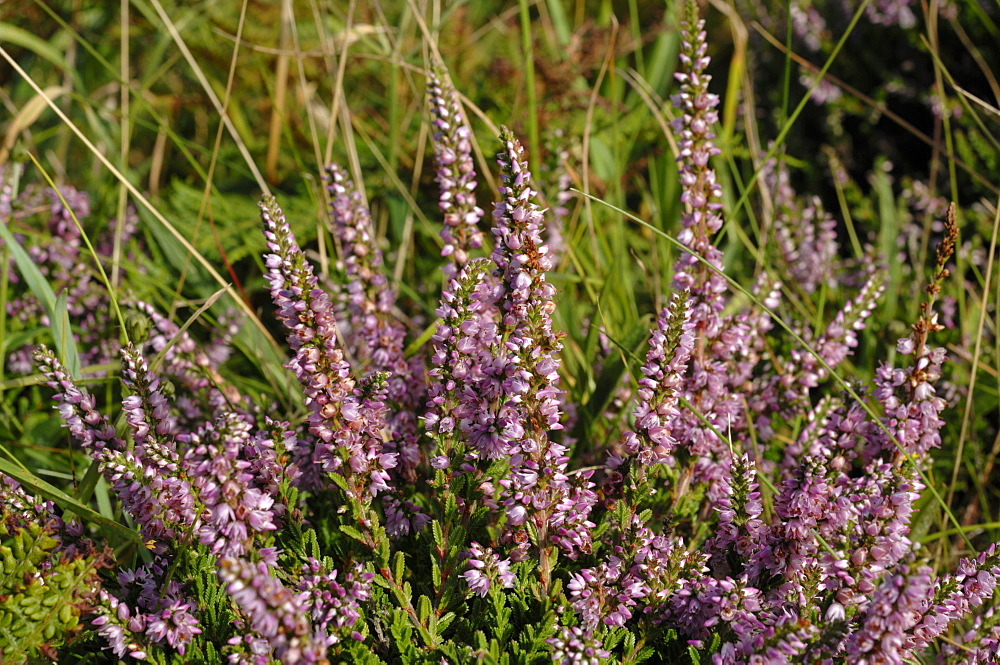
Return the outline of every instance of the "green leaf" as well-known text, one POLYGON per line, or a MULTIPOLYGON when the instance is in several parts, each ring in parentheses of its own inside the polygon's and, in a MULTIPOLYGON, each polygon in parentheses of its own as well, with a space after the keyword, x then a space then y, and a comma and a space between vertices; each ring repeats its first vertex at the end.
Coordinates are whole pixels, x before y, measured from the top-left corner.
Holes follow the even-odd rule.
POLYGON ((441 574, 440 567, 437 562, 436 558, 432 556, 431 561, 431 567, 432 581, 435 591, 439 591, 441 584, 441 574))
POLYGON ((432 613, 432 604, 429 598, 425 595, 421 595, 418 599, 417 606, 418 617, 422 623, 426 624, 432 613))
POLYGON ((4 473, 19 482, 25 489, 38 496, 51 500, 65 510, 71 511, 82 518, 94 523, 118 538, 138 544, 143 544, 140 535, 136 532, 104 516, 50 484, 7 460, 0 458, 0 473, 4 473))
POLYGON ((343 524, 339 526, 340 531, 352 538, 362 543, 367 543, 365 536, 356 528, 352 526, 343 524))
POLYGON ((444 544, 444 538, 442 529, 440 524, 438 520, 433 520, 431 523, 431 527, 434 541, 435 545, 439 548, 443 548, 444 544))
POLYGON ((396 582, 400 582, 404 579, 405 571, 405 554, 402 552, 397 552, 394 562, 394 568, 393 572, 396 582))
POLYGON ((82 373, 78 350, 71 326, 68 311, 68 293, 64 290, 59 293, 56 299, 51 325, 56 346, 60 352, 61 358, 68 373, 74 377, 80 377, 82 373))

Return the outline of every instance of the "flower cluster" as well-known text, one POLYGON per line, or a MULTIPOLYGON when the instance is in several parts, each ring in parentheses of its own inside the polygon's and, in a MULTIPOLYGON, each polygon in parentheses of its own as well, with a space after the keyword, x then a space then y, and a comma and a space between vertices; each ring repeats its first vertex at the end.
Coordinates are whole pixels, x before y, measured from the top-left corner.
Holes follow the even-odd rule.
MULTIPOLYGON (((722 187, 713 166, 717 98, 710 90, 706 35, 691 2, 681 38, 676 144, 682 207, 672 294, 639 348, 625 388, 614 375, 600 404, 590 378, 564 377, 563 357, 578 340, 559 331, 548 221, 565 213, 544 210, 522 144, 504 127, 497 156, 500 175, 487 258, 473 256, 482 244, 471 133, 443 72, 427 80, 442 231, 444 283, 433 326, 409 345, 407 337, 424 327, 389 276, 360 187, 336 164, 326 168, 329 223, 340 254, 334 277, 320 280, 274 197, 261 200, 267 286, 290 351, 286 366, 302 394, 280 396, 287 408, 239 394, 222 369, 231 328, 204 346, 146 303, 130 300, 120 368, 105 393, 120 404, 112 414, 43 346, 34 355, 71 438, 73 461, 89 462, 78 500, 42 487, 39 501, 15 480, 32 474, 10 466, 0 478, 0 583, 28 587, 71 559, 88 568, 61 634, 72 635, 88 617, 101 646, 119 659, 259 665, 342 662, 471 662, 513 660, 596 664, 612 662, 815 663, 902 663, 939 651, 945 662, 992 662, 1000 650, 994 604, 1000 567, 997 545, 936 574, 914 526, 948 406, 940 392, 948 355, 932 341, 942 330, 936 308, 957 242, 956 212, 951 209, 916 323, 866 386, 837 374, 858 347, 885 284, 873 261, 842 259, 833 220, 814 199, 799 200, 781 163, 767 165, 774 214, 765 221, 779 257, 748 291, 730 286, 717 238, 724 225, 722 187), (121 542, 116 570, 93 550, 98 535, 121 542), (37 535, 30 576, 13 559, 37 535), (618 389, 616 422, 591 429, 618 389), (55 506, 62 500, 77 517, 63 522, 55 506)), ((17 199, 6 185, 0 192, 0 214, 11 215, 17 199)), ((73 272, 74 261, 55 253, 51 275, 73 272)), ((54 233, 71 234, 62 211, 51 211, 54 233)), ((552 201, 565 208, 568 180, 561 176, 552 201)), ((565 234, 566 265, 574 258, 572 234, 565 234)), ((612 364, 611 334, 602 341, 612 364)))
POLYGON ((442 269, 446 279, 454 279, 469 261, 469 252, 482 246, 482 235, 477 226, 484 213, 476 204, 476 182, 472 154, 472 133, 464 121, 457 93, 451 85, 443 81, 439 73, 430 73, 427 84, 427 94, 433 116, 435 160, 435 179, 440 188, 439 206, 443 214, 441 237, 444 243, 441 253, 448 260, 442 269))

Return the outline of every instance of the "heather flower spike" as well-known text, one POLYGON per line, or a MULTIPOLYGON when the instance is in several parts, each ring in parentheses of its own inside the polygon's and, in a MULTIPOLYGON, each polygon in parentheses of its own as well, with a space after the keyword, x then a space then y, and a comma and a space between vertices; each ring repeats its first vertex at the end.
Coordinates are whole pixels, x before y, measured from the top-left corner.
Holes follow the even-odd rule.
POLYGON ((288 330, 289 344, 295 355, 289 366, 302 385, 306 404, 309 408, 308 429, 314 438, 313 447, 299 452, 298 459, 307 486, 320 486, 322 473, 338 473, 348 480, 348 493, 356 501, 366 504, 371 496, 388 489, 388 471, 396 466, 396 455, 384 452, 381 432, 385 426, 385 415, 377 390, 364 399, 355 388, 355 383, 338 341, 336 323, 328 296, 317 285, 317 281, 274 198, 265 197, 259 206, 269 253, 265 258, 272 297, 280 320, 288 330))
POLYGON ((384 373, 387 400, 399 407, 386 414, 389 437, 384 453, 395 455, 396 464, 392 472, 406 483, 415 481, 415 469, 420 460, 417 425, 413 411, 423 404, 426 388, 420 356, 406 359, 404 352, 406 329, 393 315, 396 296, 385 275, 382 254, 375 242, 370 212, 357 188, 340 166, 329 164, 325 174, 330 202, 331 228, 341 247, 346 281, 346 308, 355 343, 349 347, 360 365, 356 370, 363 376, 384 373))
POLYGON ((447 259, 442 269, 447 280, 454 279, 470 260, 469 252, 482 246, 482 235, 477 226, 484 213, 476 204, 476 176, 472 155, 472 134, 463 117, 457 92, 438 72, 432 71, 427 78, 427 95, 434 124, 435 179, 440 189, 439 202, 444 224, 440 233, 444 245, 440 254, 447 259))
POLYGON ((511 437, 505 447, 511 455, 509 476, 500 480, 509 527, 508 537, 518 544, 512 555, 516 560, 524 558, 532 534, 540 553, 542 585, 549 584, 549 553, 555 544, 568 553, 590 550, 590 530, 595 525, 587 518, 596 498, 588 474, 580 476, 574 485, 566 474, 569 453, 564 445, 552 439, 549 433, 561 429, 561 392, 556 386, 559 365, 558 354, 563 345, 552 328, 555 289, 544 277, 551 264, 542 237, 544 226, 543 212, 538 205, 521 144, 505 128, 500 135, 503 147, 496 157, 502 173, 501 196, 494 209, 494 276, 500 283, 497 301, 501 344, 500 357, 507 362, 502 368, 499 402, 513 421, 505 426, 504 435, 511 437))

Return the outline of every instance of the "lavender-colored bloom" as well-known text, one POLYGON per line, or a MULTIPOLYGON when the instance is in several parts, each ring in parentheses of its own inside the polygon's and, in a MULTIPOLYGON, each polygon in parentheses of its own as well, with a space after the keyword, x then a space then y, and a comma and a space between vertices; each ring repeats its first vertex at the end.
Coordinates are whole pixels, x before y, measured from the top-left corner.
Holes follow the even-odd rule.
POLYGON ((242 559, 223 556, 219 561, 218 577, 243 614, 249 619, 249 628, 268 641, 275 657, 287 665, 322 662, 328 647, 325 640, 318 642, 312 639, 307 602, 310 593, 298 594, 282 584, 263 563, 254 565, 242 559))
POLYGON ((717 122, 718 97, 707 90, 711 77, 705 73, 709 61, 703 21, 698 21, 692 4, 691 13, 682 27, 681 67, 675 76, 680 83, 680 91, 672 100, 682 113, 673 124, 678 137, 679 175, 685 207, 677 237, 688 249, 675 262, 674 287, 690 293, 690 320, 694 337, 701 340, 692 350, 683 396, 715 426, 707 427, 693 413, 683 412, 672 432, 673 437, 683 443, 693 469, 693 482, 708 485, 708 499, 714 501, 721 497, 729 467, 729 443, 721 440, 716 431, 741 430, 745 414, 742 397, 745 384, 751 379, 760 345, 759 335, 768 328, 767 317, 746 312, 724 318, 726 283, 719 272, 722 268, 722 255, 711 239, 722 227, 722 190, 709 160, 720 152, 713 142, 712 126, 717 122))
POLYGON ((87 391, 77 387, 52 353, 43 347, 36 355, 40 368, 52 387, 58 391, 56 399, 60 404, 60 411, 71 431, 97 462, 101 471, 139 526, 146 541, 155 541, 156 551, 161 551, 179 534, 198 522, 199 512, 194 494, 172 446, 153 437, 163 437, 147 421, 146 413, 162 414, 165 408, 155 391, 156 379, 148 371, 144 362, 131 346, 123 350, 123 374, 127 376, 127 383, 140 391, 124 404, 126 417, 138 442, 134 449, 127 450, 103 415, 93 409, 94 401, 87 391))
POLYGON ((144 645, 139 642, 139 635, 145 628, 145 620, 132 616, 133 610, 103 589, 99 592, 98 603, 96 609, 97 616, 90 624, 97 628, 97 632, 105 641, 114 654, 120 658, 127 654, 137 660, 144 660, 147 656, 144 645))
POLYGON ((481 597, 485 597, 494 583, 500 588, 513 588, 515 580, 515 575, 510 569, 510 559, 501 560, 499 555, 494 552, 491 548, 482 546, 474 541, 470 546, 466 562, 467 570, 461 575, 466 581, 471 591, 481 597))
POLYGON ((469 261, 469 250, 482 247, 482 234, 476 227, 485 212, 476 205, 476 175, 472 157, 471 132, 463 118, 457 92, 435 72, 431 72, 427 81, 427 94, 433 117, 434 132, 433 137, 435 156, 435 179, 440 189, 439 206, 444 216, 444 225, 440 234, 444 244, 441 253, 447 260, 442 269, 447 280, 455 279, 469 261))
POLYGON ((913 570, 908 566, 902 566, 900 572, 888 576, 875 593, 863 616, 859 618, 860 628, 849 636, 846 643, 846 652, 850 659, 860 665, 870 665, 876 663, 888 663, 901 664, 912 655, 912 648, 908 643, 907 634, 920 622, 933 594, 932 570, 927 566, 920 566, 913 570))
POLYGON ((173 440, 176 433, 176 425, 170 413, 170 407, 159 386, 159 378, 149 371, 144 358, 130 342, 122 351, 122 381, 133 393, 123 399, 123 408, 132 432, 132 436, 137 450, 143 451, 147 448, 156 449, 161 455, 176 456, 173 440))
POLYGON ((176 600, 166 604, 156 613, 151 616, 147 623, 146 634, 152 641, 165 643, 177 649, 178 653, 183 656, 187 645, 192 640, 194 636, 202 632, 197 619, 191 614, 192 604, 187 602, 180 602, 176 600))
POLYGON ((890 26, 897 26, 904 29, 913 28, 916 24, 917 20, 911 8, 914 0, 878 0, 869 4, 865 10, 866 15, 871 22, 877 25, 890 26))
MULTIPOLYGON (((884 274, 877 271, 871 273, 858 293, 846 303, 819 337, 814 340, 808 328, 800 333, 811 345, 815 355, 799 348, 793 348, 779 373, 765 375, 755 382, 758 388, 748 396, 749 407, 767 422, 770 414, 780 413, 790 418, 797 415, 810 405, 810 390, 819 386, 829 375, 828 369, 819 360, 834 369, 848 357, 858 345, 858 332, 864 329, 867 321, 884 289, 884 274)), ((788 464, 794 464, 794 458, 788 457, 788 464)))
MULTIPOLYGON (((911 624, 907 644, 911 649, 923 649, 934 639, 944 632, 948 625, 990 601, 1000 581, 1000 545, 994 543, 977 556, 976 560, 964 559, 960 561, 955 574, 944 576, 937 581, 932 595, 928 595, 918 621, 911 624)), ((995 642, 987 648, 998 649, 995 642)))
POLYGON ((387 488, 388 470, 396 466, 396 455, 384 452, 381 433, 385 426, 383 404, 370 390, 367 398, 354 390, 355 384, 338 342, 336 324, 328 297, 317 285, 317 281, 274 198, 264 197, 260 206, 268 248, 272 252, 265 257, 272 296, 278 311, 278 317, 288 330, 289 343, 296 356, 289 365, 302 385, 306 404, 311 409, 307 429, 318 441, 313 449, 301 448, 298 458, 305 484, 311 487, 319 484, 319 472, 337 472, 349 480, 349 492, 360 501, 387 488))
MULTIPOLYGON (((589 550, 591 523, 587 517, 597 498, 586 476, 573 486, 565 472, 568 460, 566 446, 549 438, 549 431, 561 429, 561 393, 556 386, 559 366, 558 353, 563 347, 552 327, 551 315, 554 310, 554 287, 545 280, 545 273, 552 265, 543 241, 544 219, 531 183, 531 176, 520 144, 505 127, 500 137, 504 145, 497 157, 502 173, 502 184, 493 215, 495 244, 491 257, 496 266, 498 322, 501 346, 497 353, 499 386, 497 418, 501 447, 511 454, 509 475, 499 481, 505 494, 504 504, 510 527, 506 536, 518 544, 513 557, 522 558, 529 544, 525 524, 531 519, 538 534, 538 546, 545 551, 551 539, 569 552, 589 550)), ((548 558, 543 553, 540 573, 544 584, 548 583, 548 558)))
POLYGON ((719 517, 713 534, 706 543, 704 549, 713 554, 712 566, 714 571, 722 571, 726 574, 741 574, 743 562, 750 561, 754 554, 761 549, 768 530, 761 518, 763 509, 756 479, 756 468, 746 453, 734 460, 734 471, 729 481, 729 494, 720 501, 716 507, 719 517), (741 563, 733 570, 730 555, 741 563))
POLYGON ((352 630, 360 615, 360 604, 370 598, 370 588, 374 573, 363 573, 360 562, 338 582, 338 571, 330 571, 315 559, 310 558, 308 563, 304 565, 301 578, 297 586, 296 602, 308 610, 313 629, 313 641, 331 647, 342 641, 344 637, 358 638, 358 633, 352 630))
POLYGON ((420 531, 431 521, 431 517, 422 512, 419 506, 409 500, 400 500, 393 497, 383 497, 386 531, 390 537, 399 537, 420 531))
POLYGON ((443 290, 440 306, 435 312, 442 319, 431 339, 432 349, 427 411, 424 417, 424 424, 428 432, 438 439, 436 453, 446 461, 436 463, 432 460, 433 468, 446 468, 448 457, 459 440, 457 434, 461 427, 459 420, 466 413, 470 418, 475 416, 473 400, 467 398, 465 387, 471 386, 477 373, 481 371, 480 361, 491 356, 491 348, 496 341, 496 326, 490 320, 483 298, 475 298, 475 293, 483 287, 482 281, 489 264, 488 260, 482 259, 470 263, 460 271, 456 280, 452 280, 450 288, 443 290), (471 408, 464 410, 460 408, 463 401, 471 408))
MULTIPOLYGON (((197 535, 200 542, 208 547, 213 554, 235 556, 244 554, 254 535, 276 529, 275 493, 274 478, 265 478, 259 485, 257 475, 253 473, 255 464, 245 457, 252 444, 251 424, 238 414, 229 412, 185 437, 186 450, 184 462, 200 500, 204 505, 203 519, 197 535)), ((268 468, 269 476, 274 474, 274 468, 268 468)))
POLYGON ((238 329, 235 321, 226 316, 221 317, 219 328, 215 331, 217 338, 201 346, 186 331, 182 331, 174 322, 159 313, 153 306, 141 301, 132 301, 124 304, 140 316, 147 317, 151 324, 148 339, 131 340, 151 355, 163 353, 159 367, 160 377, 169 378, 176 388, 174 406, 188 426, 203 421, 206 415, 211 417, 240 405, 244 400, 237 390, 219 374, 219 368, 228 356, 232 336, 238 329))
POLYGON ((118 578, 120 589, 118 597, 102 589, 98 595, 97 616, 92 623, 116 655, 121 656, 128 652, 133 658, 143 659, 150 646, 171 646, 182 656, 195 636, 203 632, 199 621, 192 611, 198 604, 186 598, 181 584, 176 581, 164 583, 169 566, 163 558, 157 557, 154 561, 134 569, 119 571, 118 578))
POLYGON ((818 197, 813 197, 806 202, 800 200, 790 185, 788 168, 784 162, 777 163, 773 160, 766 165, 763 177, 771 189, 774 209, 774 236, 781 255, 782 281, 794 285, 808 295, 824 285, 833 285, 833 275, 838 266, 838 244, 836 240, 836 222, 823 208, 818 197))
POLYGON ((657 320, 657 328, 652 331, 645 363, 641 369, 643 376, 638 382, 638 402, 633 414, 636 429, 625 434, 622 446, 627 455, 636 457, 640 464, 649 465, 668 462, 678 442, 671 436, 673 425, 679 415, 678 406, 688 362, 695 342, 688 304, 688 293, 679 293, 674 296, 657 320))
POLYGON ((329 164, 325 175, 330 202, 331 229, 342 247, 344 271, 347 283, 342 293, 345 297, 351 332, 348 338, 348 348, 358 360, 360 373, 365 377, 377 372, 387 373, 387 399, 399 406, 387 420, 390 436, 385 451, 397 454, 397 463, 392 472, 408 483, 415 481, 415 469, 420 460, 417 426, 413 411, 423 404, 426 390, 422 360, 418 355, 408 360, 404 353, 406 329, 392 314, 397 294, 389 286, 383 271, 382 253, 375 243, 371 215, 358 190, 339 165, 329 164))
POLYGON ((54 399, 61 416, 72 437, 78 442, 85 451, 98 458, 105 450, 123 452, 126 444, 117 436, 115 429, 96 408, 96 399, 85 389, 79 388, 52 352, 44 346, 37 350, 34 357, 39 370, 45 375, 49 386, 56 391, 54 399))
POLYGON ((603 659, 611 656, 610 652, 604 649, 601 641, 594 636, 591 631, 583 629, 577 626, 569 627, 560 625, 559 634, 555 637, 546 640, 553 648, 553 662, 562 665, 599 665, 603 659))

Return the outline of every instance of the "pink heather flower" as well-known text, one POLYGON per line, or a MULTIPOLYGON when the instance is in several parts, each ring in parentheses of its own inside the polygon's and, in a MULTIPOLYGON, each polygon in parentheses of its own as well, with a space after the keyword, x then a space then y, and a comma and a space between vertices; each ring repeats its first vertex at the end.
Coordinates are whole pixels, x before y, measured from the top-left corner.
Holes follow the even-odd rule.
MULTIPOLYGON (((245 457, 248 452, 253 454, 251 424, 238 414, 229 412, 185 437, 186 450, 184 461, 205 512, 198 534, 199 541, 208 547, 213 554, 235 556, 245 553, 255 534, 277 529, 274 497, 278 489, 273 483, 275 479, 266 477, 260 482, 254 471, 260 467, 245 457)), ((274 474, 274 469, 267 469, 268 475, 274 474)))
POLYGON ((469 251, 482 246, 482 234, 476 227, 485 212, 476 205, 476 175, 472 157, 471 132, 464 120, 457 92, 435 72, 431 72, 427 81, 427 95, 433 118, 433 141, 435 156, 435 180, 440 187, 439 206, 444 216, 444 224, 440 234, 444 244, 441 253, 447 260, 442 269, 447 280, 456 279, 469 260, 469 251))
POLYGON ((396 465, 396 455, 383 454, 382 432, 385 427, 385 414, 380 395, 384 390, 384 377, 372 377, 365 391, 357 391, 338 341, 336 323, 328 297, 317 285, 317 281, 274 198, 264 197, 260 206, 269 253, 265 257, 272 297, 278 311, 277 316, 288 330, 289 343, 296 357, 288 364, 302 385, 306 404, 310 409, 308 429, 315 439, 314 448, 301 447, 298 452, 298 463, 303 472, 302 482, 308 487, 320 486, 321 473, 339 473, 349 480, 349 491, 358 502, 387 489, 388 471, 396 465))
POLYGON ((839 246, 836 240, 836 221, 823 208, 818 197, 813 197, 806 203, 800 200, 790 185, 787 164, 783 161, 771 160, 765 166, 763 178, 772 191, 772 203, 775 209, 773 230, 775 241, 781 254, 783 272, 782 281, 792 284, 807 294, 811 294, 824 285, 834 286, 833 276, 839 262, 838 256, 839 246))
POLYGON ((126 445, 117 435, 115 429, 96 408, 96 400, 86 389, 78 387, 52 352, 42 345, 35 353, 34 358, 40 372, 46 377, 48 385, 56 391, 54 399, 61 416, 72 437, 78 442, 83 449, 97 459, 105 448, 112 451, 124 451, 126 445))
POLYGON ((316 663, 324 658, 327 648, 325 641, 317 642, 312 639, 307 602, 312 592, 298 594, 286 587, 272 575, 264 563, 254 565, 242 559, 224 557, 219 560, 218 578, 243 614, 248 618, 250 628, 261 637, 267 640, 275 658, 288 665, 299 663, 316 663))
POLYGON ((603 648, 602 642, 593 635, 592 631, 583 629, 577 626, 569 627, 560 625, 558 635, 545 641, 553 647, 553 662, 562 665, 599 665, 601 659, 610 657, 611 653, 603 648))
POLYGON ((479 545, 479 543, 472 542, 468 553, 469 557, 466 561, 467 570, 461 575, 466 581, 471 591, 481 597, 485 597, 494 583, 501 588, 510 588, 514 587, 515 575, 510 569, 510 559, 501 560, 499 555, 490 548, 479 545))
POLYGON ((133 450, 127 450, 103 415, 93 409, 94 399, 85 391, 76 387, 54 355, 44 347, 35 355, 40 369, 58 393, 56 399, 60 404, 60 411, 71 431, 89 451, 125 508, 140 527, 144 540, 155 542, 156 551, 161 551, 180 533, 184 533, 199 520, 196 498, 181 466, 172 441, 165 442, 164 435, 170 429, 166 417, 167 407, 156 387, 157 381, 132 346, 122 349, 123 375, 126 385, 139 391, 123 400, 126 419, 138 440, 133 450), (153 413, 153 426, 147 418, 147 413, 153 413))
POLYGON ((658 318, 657 327, 651 333, 645 364, 641 368, 643 376, 639 381, 638 402, 633 413, 635 430, 625 434, 622 444, 625 453, 636 458, 641 465, 663 464, 668 462, 677 442, 671 435, 674 424, 679 415, 678 406, 688 362, 694 343, 687 293, 679 293, 674 296, 658 318))
POLYGON ((852 661, 862 665, 871 665, 875 663, 901 663, 913 656, 907 635, 920 621, 933 595, 934 582, 931 569, 927 566, 919 566, 914 570, 904 565, 898 573, 889 575, 876 591, 864 614, 858 619, 861 627, 846 639, 846 652, 852 661))
POLYGON ((484 277, 489 263, 485 258, 470 262, 451 282, 451 288, 443 290, 441 302, 435 313, 442 319, 431 339, 432 350, 431 359, 432 366, 428 373, 430 379, 424 424, 428 432, 437 439, 436 457, 430 461, 435 469, 446 469, 450 463, 449 457, 462 439, 459 433, 470 434, 486 415, 483 411, 490 398, 473 387, 486 368, 494 367, 493 347, 499 344, 496 326, 491 317, 492 303, 485 291, 484 277))
POLYGON ((191 613, 192 603, 175 601, 169 603, 158 612, 152 615, 147 624, 146 634, 153 642, 163 642, 176 649, 179 655, 183 656, 187 645, 192 640, 194 636, 202 632, 198 621, 191 613))
MULTIPOLYGON (((544 552, 552 542, 570 553, 590 550, 590 531, 596 526, 586 518, 597 499, 588 476, 580 476, 574 486, 565 473, 569 457, 566 445, 551 440, 548 432, 561 429, 561 392, 557 387, 561 342, 552 328, 555 289, 544 277, 552 264, 542 238, 544 219, 520 143, 504 128, 500 136, 504 146, 496 157, 502 173, 502 183, 493 216, 495 244, 491 257, 495 265, 494 276, 498 283, 496 300, 499 311, 498 331, 503 345, 496 350, 495 381, 496 422, 489 440, 479 439, 479 448, 492 457, 511 453, 509 476, 500 480, 510 529, 503 535, 518 544, 511 556, 520 561, 529 546, 525 524, 531 519, 538 534, 538 545, 544 552)), ((546 555, 539 570, 544 584, 548 584, 546 555)))
POLYGON ((359 562, 338 582, 338 571, 326 569, 323 564, 311 557, 303 567, 302 575, 297 586, 296 602, 308 610, 313 630, 313 640, 329 647, 336 645, 346 637, 355 637, 353 628, 360 615, 360 603, 369 600, 371 584, 374 574, 362 572, 362 566, 359 562))
POLYGON ((358 360, 360 374, 367 378, 376 373, 386 373, 387 399, 398 406, 388 418, 389 440, 385 448, 397 454, 397 463, 392 472, 408 483, 415 481, 415 469, 420 460, 417 426, 413 411, 423 404, 426 393, 422 360, 418 355, 408 360, 404 353, 406 329, 391 313, 396 301, 396 293, 389 286, 383 270, 382 254, 375 242, 370 212, 357 188, 338 165, 331 164, 326 167, 325 177, 330 201, 331 230, 342 248, 344 271, 347 283, 341 293, 347 298, 346 308, 352 333, 348 338, 348 348, 358 360))

